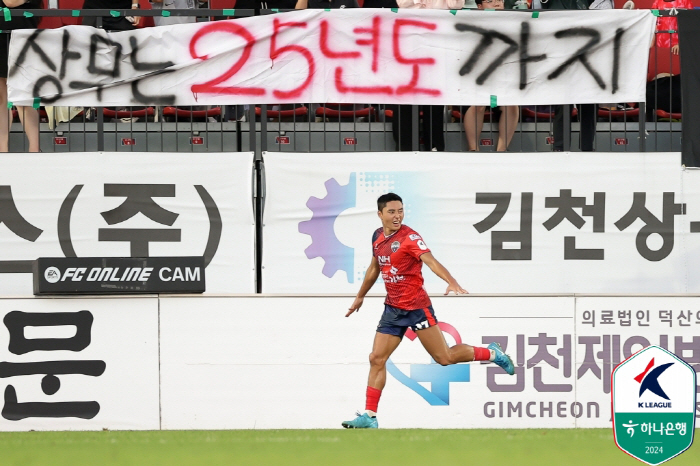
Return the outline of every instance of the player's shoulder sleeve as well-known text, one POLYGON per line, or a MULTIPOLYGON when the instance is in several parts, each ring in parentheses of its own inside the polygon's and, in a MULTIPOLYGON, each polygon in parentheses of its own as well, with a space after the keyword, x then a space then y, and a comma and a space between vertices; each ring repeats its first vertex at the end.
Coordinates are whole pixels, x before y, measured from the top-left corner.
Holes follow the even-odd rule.
POLYGON ((382 228, 378 228, 373 234, 372 239, 372 244, 374 244, 377 240, 379 236, 381 233, 382 228))
POLYGON ((420 258, 421 255, 431 251, 430 250, 425 243, 421 236, 415 231, 409 228, 408 229, 404 242, 404 246, 409 254, 416 258, 420 258))

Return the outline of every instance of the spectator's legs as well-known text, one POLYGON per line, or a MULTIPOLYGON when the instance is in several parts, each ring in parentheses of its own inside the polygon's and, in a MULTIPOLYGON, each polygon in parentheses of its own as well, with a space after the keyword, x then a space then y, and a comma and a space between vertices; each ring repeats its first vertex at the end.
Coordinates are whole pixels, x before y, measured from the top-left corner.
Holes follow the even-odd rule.
MULTIPOLYGON (((506 151, 513 137, 519 118, 519 106, 506 106, 502 108, 502 113, 499 122, 499 134, 497 147, 497 151, 506 151)), ((483 115, 482 120, 483 122, 483 115)))
POLYGON ((485 106, 470 106, 464 116, 464 127, 469 151, 479 151, 479 141, 483 125, 485 110, 485 106))

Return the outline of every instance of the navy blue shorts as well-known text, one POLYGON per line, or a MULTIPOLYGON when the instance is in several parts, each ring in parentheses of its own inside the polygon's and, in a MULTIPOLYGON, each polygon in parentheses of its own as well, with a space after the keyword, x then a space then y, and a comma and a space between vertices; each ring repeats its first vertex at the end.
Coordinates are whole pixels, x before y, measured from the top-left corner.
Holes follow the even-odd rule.
POLYGON ((390 306, 385 304, 385 309, 377 328, 377 332, 385 334, 394 335, 402 338, 409 327, 414 331, 428 328, 438 324, 432 305, 426 308, 407 311, 390 306))

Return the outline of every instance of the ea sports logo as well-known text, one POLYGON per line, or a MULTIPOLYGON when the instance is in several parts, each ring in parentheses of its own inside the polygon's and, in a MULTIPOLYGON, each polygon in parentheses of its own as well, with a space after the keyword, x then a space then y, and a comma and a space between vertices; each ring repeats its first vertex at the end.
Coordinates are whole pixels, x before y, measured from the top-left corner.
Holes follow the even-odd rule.
POLYGON ((60 275, 61 277, 60 271, 55 267, 50 267, 45 270, 44 275, 45 280, 50 283, 57 283, 60 279, 60 275))

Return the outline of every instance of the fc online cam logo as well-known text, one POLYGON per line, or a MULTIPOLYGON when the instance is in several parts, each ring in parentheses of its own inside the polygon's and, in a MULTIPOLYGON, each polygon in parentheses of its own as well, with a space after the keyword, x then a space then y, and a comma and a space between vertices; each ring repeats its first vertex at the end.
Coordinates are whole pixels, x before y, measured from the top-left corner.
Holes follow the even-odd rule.
POLYGON ((631 456, 650 465, 657 465, 678 455, 689 448, 692 443, 695 429, 696 395, 696 371, 684 361, 672 353, 658 346, 650 346, 636 353, 615 368, 612 378, 612 403, 614 439, 619 448, 631 456))
MULTIPOLYGON (((420 184, 425 183, 425 176, 421 177, 412 172, 350 172, 348 184, 342 185, 333 177, 324 182, 327 193, 324 198, 309 197, 306 205, 312 214, 311 219, 298 223, 298 232, 311 236, 311 244, 304 251, 308 259, 322 258, 324 262, 322 274, 331 279, 339 270, 346 273, 348 284, 363 280, 366 263, 358 264, 355 258, 355 248, 341 242, 335 234, 335 223, 339 216, 348 210, 357 207, 374 211, 377 197, 388 192, 395 192, 401 195, 404 200, 404 209, 407 219, 412 211, 421 210, 422 197, 411 193, 420 191, 420 184)), ((373 229, 366 231, 353 232, 352 235, 360 235, 360 239, 368 242, 373 229)), ((375 229, 380 225, 373 213, 371 219, 375 229)))

